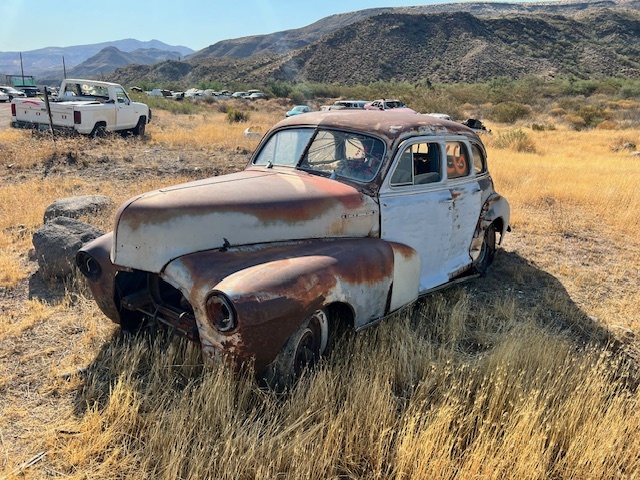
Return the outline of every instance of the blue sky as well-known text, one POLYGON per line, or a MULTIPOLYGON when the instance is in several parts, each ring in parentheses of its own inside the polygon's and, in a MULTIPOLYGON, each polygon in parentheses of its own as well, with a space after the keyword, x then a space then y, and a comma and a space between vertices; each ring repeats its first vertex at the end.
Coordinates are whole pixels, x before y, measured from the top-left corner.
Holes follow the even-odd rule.
POLYGON ((198 50, 224 39, 269 33, 306 26, 328 15, 378 7, 421 5, 436 3, 450 3, 445 1, 369 0, 336 1, 332 0, 221 0, 190 0, 186 1, 150 0, 114 0, 63 2, 36 0, 0 0, 0 52, 27 51, 53 46, 62 47, 100 43, 130 38, 145 41, 155 39, 171 45, 182 45, 198 50))

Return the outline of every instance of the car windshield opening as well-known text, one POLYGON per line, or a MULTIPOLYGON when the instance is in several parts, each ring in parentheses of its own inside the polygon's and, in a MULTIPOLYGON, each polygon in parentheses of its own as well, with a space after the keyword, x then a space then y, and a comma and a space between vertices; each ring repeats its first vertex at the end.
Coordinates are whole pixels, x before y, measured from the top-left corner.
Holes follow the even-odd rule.
POLYGON ((297 167, 311 173, 317 173, 333 177, 340 176, 363 182, 371 181, 377 174, 383 159, 385 151, 385 144, 379 139, 358 133, 321 129, 302 128, 282 130, 272 135, 263 147, 254 161, 254 165, 297 167))

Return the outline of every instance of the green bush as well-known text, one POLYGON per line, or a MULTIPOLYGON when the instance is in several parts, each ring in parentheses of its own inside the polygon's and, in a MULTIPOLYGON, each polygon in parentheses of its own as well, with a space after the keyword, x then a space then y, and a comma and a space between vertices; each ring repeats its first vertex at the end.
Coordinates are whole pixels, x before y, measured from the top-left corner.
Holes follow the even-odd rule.
POLYGON ((527 133, 519 129, 517 130, 511 130, 503 133, 499 133, 491 142, 493 147, 501 149, 510 149, 517 152, 530 153, 536 153, 536 149, 534 143, 527 134, 527 133))
POLYGON ((525 117, 529 115, 531 111, 531 106, 515 102, 508 101, 495 105, 491 111, 489 117, 491 120, 502 123, 513 123, 517 120, 525 117))
POLYGON ((605 120, 609 116, 605 110, 602 106, 589 105, 585 105, 578 109, 576 114, 584 119, 584 122, 587 127, 593 127, 605 120))
POLYGON ((244 122, 248 121, 250 116, 248 112, 244 112, 232 107, 227 109, 226 113, 227 115, 227 121, 230 123, 237 123, 244 122))

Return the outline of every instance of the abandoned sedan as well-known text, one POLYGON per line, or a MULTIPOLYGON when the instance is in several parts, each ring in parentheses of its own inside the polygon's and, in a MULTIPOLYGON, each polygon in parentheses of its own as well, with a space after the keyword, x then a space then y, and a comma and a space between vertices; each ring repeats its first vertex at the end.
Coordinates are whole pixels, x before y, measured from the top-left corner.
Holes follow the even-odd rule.
POLYGON ((486 163, 485 147, 474 131, 461 124, 421 114, 344 110, 308 113, 283 120, 268 131, 244 171, 165 188, 130 199, 117 212, 114 231, 86 245, 77 255, 77 265, 86 277, 101 311, 125 330, 136 330, 148 323, 160 323, 200 344, 206 364, 215 364, 224 357, 238 367, 251 363, 259 378, 286 385, 324 353, 333 329, 342 324, 360 330, 441 286, 484 272, 494 258, 497 234, 501 242, 509 227, 510 209, 507 200, 496 193, 486 163))

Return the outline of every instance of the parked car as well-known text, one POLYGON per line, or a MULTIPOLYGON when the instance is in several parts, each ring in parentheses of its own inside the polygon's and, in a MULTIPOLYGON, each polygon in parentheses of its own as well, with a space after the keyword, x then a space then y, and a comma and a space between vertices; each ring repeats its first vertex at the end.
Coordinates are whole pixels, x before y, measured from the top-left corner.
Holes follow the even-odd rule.
POLYGON ((262 92, 253 92, 249 94, 248 98, 251 100, 263 99, 267 99, 268 98, 267 95, 262 92))
POLYGON ((147 91, 147 96, 162 97, 169 98, 173 97, 173 92, 169 90, 163 89, 152 89, 151 91, 147 91))
POLYGON ((486 273, 498 245, 509 230, 510 204, 494 190, 482 141, 474 131, 458 123, 442 121, 424 114, 357 111, 313 112, 284 119, 266 133, 244 171, 196 181, 142 194, 125 202, 116 215, 114 230, 81 248, 75 262, 86 277, 97 304, 107 317, 131 332, 157 322, 201 345, 205 363, 212 366, 226 359, 239 369, 250 363, 258 377, 272 385, 288 385, 325 352, 333 331, 342 325, 359 331, 441 287, 486 273))
POLYGON ((330 109, 363 109, 368 102, 363 100, 339 100, 334 102, 330 109))
POLYGON ((234 92, 231 96, 231 98, 239 98, 237 99, 243 98, 247 98, 251 95, 247 92, 243 92, 239 91, 238 92, 234 92))
POLYGON ((312 110, 309 106, 303 105, 297 105, 290 110, 286 112, 285 117, 289 117, 302 114, 305 113, 311 112, 312 110))
POLYGON ((10 99, 9 95, 1 91, 0 92, 0 102, 5 102, 10 101, 10 99))
POLYGON ((428 115, 433 117, 438 118, 445 120, 452 121, 452 117, 451 119, 450 115, 441 113, 430 113, 426 115, 428 115))
POLYGON ((23 92, 28 97, 36 97, 40 94, 40 90, 36 87, 28 86, 24 86, 20 87, 17 87, 17 89, 23 92))
POLYGON ((25 93, 10 86, 0 86, 0 92, 7 94, 9 96, 9 100, 13 100, 13 98, 17 98, 26 97, 25 93))
POLYGON ((411 109, 400 100, 384 99, 380 99, 370 102, 366 103, 363 108, 367 110, 392 110, 399 111, 410 112, 417 113, 411 109))

